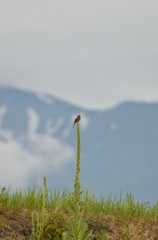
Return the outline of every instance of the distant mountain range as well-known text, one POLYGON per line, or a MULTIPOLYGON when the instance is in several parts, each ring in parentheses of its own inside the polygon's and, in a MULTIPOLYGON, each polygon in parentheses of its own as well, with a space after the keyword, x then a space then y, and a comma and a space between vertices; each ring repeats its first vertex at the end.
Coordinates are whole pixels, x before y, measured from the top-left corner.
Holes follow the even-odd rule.
POLYGON ((79 114, 82 118, 80 123, 81 127, 81 181, 85 188, 91 189, 92 195, 94 192, 98 198, 100 192, 104 198, 110 195, 119 197, 120 191, 122 189, 123 194, 132 193, 136 200, 149 201, 156 204, 158 197, 157 187, 158 177, 158 103, 147 103, 125 102, 114 108, 104 111, 89 111, 72 105, 48 95, 41 95, 16 89, 8 88, 0 88, 0 161, 1 165, 0 172, 0 187, 7 187, 10 183, 13 187, 21 187, 34 186, 35 184, 42 185, 43 176, 46 174, 49 188, 66 189, 72 190, 75 173, 76 145, 76 127, 72 128, 74 118, 79 114))

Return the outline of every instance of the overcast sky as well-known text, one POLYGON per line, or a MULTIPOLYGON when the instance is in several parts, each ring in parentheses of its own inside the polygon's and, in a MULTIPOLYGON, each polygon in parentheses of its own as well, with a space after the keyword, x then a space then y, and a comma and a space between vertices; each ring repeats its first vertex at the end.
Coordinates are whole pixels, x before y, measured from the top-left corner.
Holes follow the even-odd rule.
POLYGON ((1 1, 0 2, 0 86, 12 86, 34 91, 48 93, 67 101, 87 108, 96 109, 108 108, 125 100, 158 101, 158 0, 94 0, 63 0, 59 1, 49 0, 9 0, 1 1))

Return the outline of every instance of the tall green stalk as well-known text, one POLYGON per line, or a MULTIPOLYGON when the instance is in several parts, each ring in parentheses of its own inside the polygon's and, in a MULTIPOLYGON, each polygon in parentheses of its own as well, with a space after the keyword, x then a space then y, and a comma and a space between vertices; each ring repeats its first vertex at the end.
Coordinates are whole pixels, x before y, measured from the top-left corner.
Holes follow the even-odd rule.
POLYGON ((81 148, 80 131, 80 127, 79 123, 76 124, 77 130, 77 148, 76 167, 76 177, 74 181, 74 191, 72 194, 72 207, 69 211, 71 215, 71 219, 67 222, 66 226, 68 230, 68 231, 63 233, 63 240, 85 240, 92 239, 92 235, 91 231, 88 231, 88 227, 86 223, 87 218, 85 218, 83 217, 84 209, 84 205, 82 199, 82 194, 80 180, 80 156, 81 148))
MULTIPOLYGON (((46 207, 46 199, 47 189, 46 180, 46 176, 44 176, 44 186, 42 202, 42 210, 41 214, 32 212, 32 239, 36 240, 40 240, 44 234, 46 225, 47 225, 46 207)), ((49 226, 49 224, 47 227, 48 230, 49 226)))

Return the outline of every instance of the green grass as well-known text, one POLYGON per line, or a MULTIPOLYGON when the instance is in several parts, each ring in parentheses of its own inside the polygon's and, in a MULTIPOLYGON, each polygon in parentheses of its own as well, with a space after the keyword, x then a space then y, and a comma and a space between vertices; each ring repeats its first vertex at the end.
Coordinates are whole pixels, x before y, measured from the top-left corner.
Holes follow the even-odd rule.
MULTIPOLYGON (((72 208, 72 194, 66 190, 62 191, 57 191, 56 189, 52 192, 46 188, 45 197, 43 193, 45 188, 41 187, 25 190, 20 189, 15 192, 11 192, 11 187, 8 188, 0 194, 0 239, 62 239, 62 233, 66 230, 65 225, 65 221, 72 218, 68 210, 68 209, 72 208), (42 232, 39 233, 39 237, 37 237, 37 230, 42 232), (10 228, 11 223, 16 228, 10 228), (32 213, 34 213, 34 221, 32 218, 32 213), (43 225, 41 231, 39 224, 43 225), (37 224, 39 229, 35 228, 37 224), (45 202, 42 201, 44 196, 45 202), (43 204, 44 206, 44 213, 43 210, 43 204), (45 214, 43 218, 41 217, 45 214)), ((84 216, 88 216, 87 222, 89 230, 92 230, 94 239, 158 239, 158 203, 151 207, 149 203, 145 204, 135 200, 131 194, 127 194, 123 200, 121 193, 119 199, 116 198, 112 199, 110 197, 106 198, 97 199, 86 190, 83 190, 82 199, 84 206, 84 216)))
MULTIPOLYGON (((127 193, 123 200, 121 192, 120 194, 120 198, 111 199, 111 197, 97 199, 94 195, 90 194, 88 190, 83 190, 83 200, 85 207, 85 211, 89 211, 94 213, 98 213, 103 212, 113 214, 118 214, 124 217, 127 215, 132 217, 135 216, 143 217, 147 216, 153 217, 158 211, 158 203, 150 207, 150 203, 143 203, 139 201, 135 201, 133 196, 127 193)), ((43 204, 43 186, 36 188, 37 187, 31 188, 27 190, 19 189, 15 191, 15 192, 11 190, 11 187, 8 187, 4 192, 0 194, 0 208, 1 212, 4 208, 10 208, 16 210, 22 208, 26 208, 31 211, 34 210, 42 210, 43 204)), ((52 209, 60 208, 64 211, 71 207, 71 199, 72 193, 66 190, 60 191, 54 190, 53 192, 47 189, 46 190, 46 194, 45 205, 46 209, 52 209)))

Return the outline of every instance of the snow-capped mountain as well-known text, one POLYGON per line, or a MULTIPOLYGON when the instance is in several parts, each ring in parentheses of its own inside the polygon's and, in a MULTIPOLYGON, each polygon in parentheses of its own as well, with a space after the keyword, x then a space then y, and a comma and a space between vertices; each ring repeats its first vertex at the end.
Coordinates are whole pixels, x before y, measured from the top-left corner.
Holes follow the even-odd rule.
POLYGON ((92 193, 95 192, 96 196, 101 192, 104 197, 109 196, 109 194, 119 196, 121 188, 124 194, 127 192, 133 194, 135 198, 144 201, 150 201, 155 203, 158 199, 157 194, 158 170, 158 103, 144 103, 126 102, 121 104, 114 108, 104 111, 89 111, 72 105, 48 95, 41 95, 16 89, 8 88, 0 88, 0 161, 1 165, 0 172, 0 187, 6 187, 10 184, 14 188, 19 187, 23 188, 29 186, 42 185, 43 175, 47 176, 48 187, 60 189, 66 188, 72 191, 75 174, 76 146, 76 129, 72 127, 74 118, 79 114, 82 118, 80 123, 81 129, 81 181, 85 188, 91 189, 92 193))

